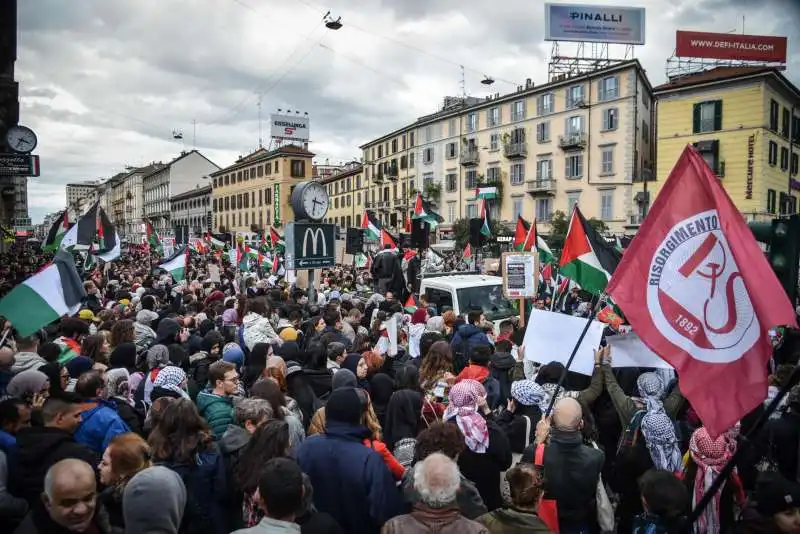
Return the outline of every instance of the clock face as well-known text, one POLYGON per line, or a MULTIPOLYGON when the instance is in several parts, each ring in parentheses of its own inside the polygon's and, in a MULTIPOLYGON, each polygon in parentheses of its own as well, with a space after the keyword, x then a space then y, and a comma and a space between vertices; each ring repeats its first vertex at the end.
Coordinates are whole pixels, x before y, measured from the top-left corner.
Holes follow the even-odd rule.
POLYGON ((12 126, 7 132, 6 141, 10 149, 19 153, 31 153, 36 147, 38 142, 35 134, 31 129, 24 126, 12 126))
POLYGON ((325 216, 329 208, 329 199, 326 188, 317 183, 310 183, 304 189, 302 193, 302 205, 308 217, 314 220, 322 220, 325 216))

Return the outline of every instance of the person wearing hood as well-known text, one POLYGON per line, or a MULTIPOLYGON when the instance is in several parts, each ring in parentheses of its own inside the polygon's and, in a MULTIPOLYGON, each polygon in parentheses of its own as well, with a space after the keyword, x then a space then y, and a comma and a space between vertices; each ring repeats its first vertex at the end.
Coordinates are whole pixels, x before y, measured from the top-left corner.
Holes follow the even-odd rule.
POLYGON ((81 375, 76 384, 75 391, 84 401, 81 414, 81 422, 75 433, 75 440, 85 445, 96 454, 102 454, 112 439, 118 435, 130 432, 131 428, 124 422, 117 411, 114 404, 104 399, 105 384, 103 376, 99 371, 89 371, 81 375))
POLYGON ((469 364, 463 368, 456 378, 456 383, 467 379, 475 380, 482 384, 486 390, 488 406, 492 410, 496 408, 499 404, 501 396, 500 389, 500 382, 491 374, 490 367, 493 348, 491 345, 478 345, 471 350, 469 360, 469 364))
POLYGON ((499 387, 499 396, 498 405, 501 406, 505 405, 511 397, 511 386, 513 381, 525 378, 523 364, 523 352, 517 351, 519 361, 512 355, 513 343, 508 339, 499 339, 495 345, 495 352, 491 355, 490 362, 490 374, 498 381, 499 387))
POLYGON ((414 311, 411 320, 411 326, 409 327, 408 350, 411 358, 420 358, 420 339, 426 328, 426 324, 428 320, 428 313, 427 309, 421 307, 414 311))
POLYGON ((210 365, 208 372, 208 380, 211 389, 207 391, 201 391, 197 397, 197 407, 200 414, 206 421, 211 429, 213 435, 217 438, 221 437, 229 425, 233 423, 233 410, 232 397, 237 391, 239 380, 239 375, 234 365, 224 361, 218 361, 210 365))
POLYGON ((182 399, 180 398, 190 399, 187 389, 188 387, 188 380, 185 371, 178 367, 168 365, 160 370, 153 384, 153 388, 150 397, 150 404, 160 398, 165 397, 175 399, 182 399))
POLYGON ((143 423, 143 415, 136 411, 133 404, 130 381, 130 375, 127 369, 123 368, 114 368, 108 370, 105 375, 105 388, 104 393, 105 397, 109 402, 114 404, 115 409, 122 419, 129 427, 131 431, 141 435, 143 423))
POLYGON ((480 326, 484 322, 485 318, 484 313, 480 310, 473 310, 468 313, 467 323, 458 327, 454 336, 451 342, 451 347, 454 358, 454 367, 456 373, 460 373, 463 368, 468 364, 471 354, 475 347, 480 346, 491 346, 492 344, 486 334, 480 326))
POLYGON ((268 312, 266 302, 261 298, 247 300, 246 311, 242 320, 242 338, 248 350, 252 350, 257 343, 270 343, 281 344, 282 340, 275 331, 267 316, 268 312))
POLYGON ((152 325, 159 319, 159 315, 153 310, 143 309, 137 313, 134 325, 134 329, 135 343, 139 351, 147 350, 155 341, 157 336, 155 331, 152 329, 152 325))
POLYGON ((148 406, 151 402, 151 396, 155 385, 155 381, 163 368, 170 364, 168 347, 161 345, 154 345, 147 351, 146 360, 147 373, 139 384, 134 393, 134 401, 138 407, 140 405, 148 406))
POLYGON ((496 421, 505 432, 509 439, 513 453, 521 454, 535 439, 535 430, 537 424, 547 410, 550 398, 541 386, 532 380, 524 379, 512 383, 510 397, 506 409, 496 421))
POLYGON ((15 375, 8 384, 6 392, 10 396, 21 400, 32 406, 37 397, 49 395, 50 383, 49 377, 43 372, 36 370, 28 370, 15 375))
POLYGON ((172 470, 162 466, 153 466, 139 472, 127 483, 123 495, 123 514, 126 534, 178 534, 186 506, 187 496, 187 490, 179 474, 172 470))
POLYGON ((219 332, 211 330, 203 338, 201 351, 189 356, 190 395, 194 401, 199 392, 203 390, 208 386, 209 378, 209 367, 215 362, 221 359, 225 341, 223 336, 219 332))
POLYGON ((366 358, 359 354, 348 354, 342 365, 342 369, 346 369, 352 372, 356 377, 358 381, 358 387, 368 392, 370 391, 370 384, 368 378, 368 364, 366 358))
POLYGON ((39 339, 38 335, 34 334, 26 337, 17 336, 15 340, 17 351, 14 357, 14 363, 11 368, 11 372, 15 374, 28 370, 37 370, 48 362, 38 354, 39 339))

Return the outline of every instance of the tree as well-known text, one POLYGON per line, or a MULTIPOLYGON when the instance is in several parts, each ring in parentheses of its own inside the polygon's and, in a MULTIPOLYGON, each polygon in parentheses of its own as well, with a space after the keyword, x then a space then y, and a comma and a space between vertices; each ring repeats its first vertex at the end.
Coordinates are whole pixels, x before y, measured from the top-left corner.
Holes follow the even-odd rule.
POLYGON ((595 231, 601 235, 608 233, 609 229, 605 222, 599 219, 591 218, 587 222, 595 231))
MULTIPOLYGON (((453 221, 453 229, 457 249, 464 249, 469 241, 469 223, 470 219, 466 218, 461 218, 453 221)), ((503 234, 506 235, 513 233, 509 227, 502 223, 494 220, 490 220, 490 228, 492 236, 503 234)))

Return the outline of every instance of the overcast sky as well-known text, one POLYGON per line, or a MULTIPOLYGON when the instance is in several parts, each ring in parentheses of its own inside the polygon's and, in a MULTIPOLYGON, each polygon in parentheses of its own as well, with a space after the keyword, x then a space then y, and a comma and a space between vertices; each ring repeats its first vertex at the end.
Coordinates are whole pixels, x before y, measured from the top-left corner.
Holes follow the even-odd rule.
MULTIPOLYGON (((527 78, 545 84, 551 43, 545 42, 542 0, 505 0, 499 3, 474 0, 265 0, 19 0, 19 55, 15 73, 20 84, 21 122, 38 132, 42 177, 29 180, 29 210, 34 223, 65 205, 64 183, 112 176, 127 166, 170 160, 182 150, 192 148, 193 119, 196 123, 196 147, 221 167, 258 147, 257 94, 263 94, 263 117, 279 108, 308 112, 311 118, 312 149, 321 161, 336 162, 360 157, 359 145, 436 110, 445 95, 460 95, 460 63, 465 66, 466 92, 478 97, 490 93, 480 82, 485 73, 497 80, 490 92, 508 93, 527 78), (339 31, 326 30, 321 18, 329 10, 345 24, 339 31), (183 131, 183 142, 172 139, 172 130, 183 131)), ((673 52, 676 29, 741 33, 744 14, 746 33, 789 35, 788 78, 800 84, 800 1, 792 0, 644 0, 632 3, 600 0, 596 4, 641 6, 647 8, 647 44, 634 50, 654 85, 665 81, 665 61, 673 52)), ((268 141, 268 120, 263 120, 265 145, 268 141)))

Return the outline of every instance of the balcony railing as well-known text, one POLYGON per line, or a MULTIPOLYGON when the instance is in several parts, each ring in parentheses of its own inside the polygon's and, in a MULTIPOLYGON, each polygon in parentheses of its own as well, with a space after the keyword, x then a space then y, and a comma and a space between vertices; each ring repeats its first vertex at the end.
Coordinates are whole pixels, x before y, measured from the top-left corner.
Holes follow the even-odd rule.
POLYGON ((398 168, 396 167, 390 167, 385 171, 385 176, 390 180, 395 181, 398 179, 399 173, 398 168))
POLYGON ((528 182, 528 192, 532 194, 541 195, 554 195, 556 192, 556 185, 555 180, 551 179, 539 179, 537 180, 533 180, 528 182))
POLYGON ((507 158, 523 158, 527 156, 527 143, 523 142, 518 142, 516 143, 506 143, 504 146, 504 153, 507 158))
POLYGON ((576 149, 582 149, 586 147, 587 141, 586 133, 582 132, 577 133, 572 133, 563 136, 559 136, 559 147, 565 150, 576 149))
POLYGON ((479 154, 478 150, 467 150, 461 154, 460 159, 460 163, 465 166, 473 166, 479 164, 479 154))

